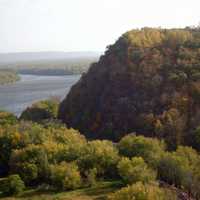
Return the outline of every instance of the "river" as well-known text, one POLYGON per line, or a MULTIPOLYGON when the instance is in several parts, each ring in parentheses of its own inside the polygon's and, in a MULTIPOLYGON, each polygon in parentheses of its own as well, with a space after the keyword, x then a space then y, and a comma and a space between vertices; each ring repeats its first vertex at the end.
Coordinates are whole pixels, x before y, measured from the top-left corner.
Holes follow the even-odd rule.
POLYGON ((13 113, 18 116, 20 115, 23 110, 27 107, 40 100, 47 99, 53 96, 57 96, 58 97, 63 98, 66 96, 70 89, 72 85, 76 83, 79 79, 80 75, 55 76, 48 76, 28 75, 20 75, 21 80, 13 84, 5 85, 0 86, 0 108, 1 110, 5 110, 13 113))

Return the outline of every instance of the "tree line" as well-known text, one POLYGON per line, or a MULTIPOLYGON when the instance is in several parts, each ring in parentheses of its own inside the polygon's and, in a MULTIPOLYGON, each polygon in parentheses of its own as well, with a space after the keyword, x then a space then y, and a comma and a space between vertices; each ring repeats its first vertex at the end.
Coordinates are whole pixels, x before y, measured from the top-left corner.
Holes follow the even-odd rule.
MULTIPOLYGON (((65 191, 74 190, 78 188, 87 188, 95 186, 99 180, 103 180, 120 181, 121 187, 118 191, 108 196, 110 200, 119 199, 130 200, 134 197, 137 200, 149 200, 153 199, 166 200, 178 199, 177 194, 166 185, 172 185, 185 193, 189 196, 200 200, 200 181, 200 155, 195 149, 185 146, 178 146, 174 151, 169 151, 167 144, 164 140, 140 136, 135 133, 125 135, 117 144, 107 140, 87 140, 84 135, 74 129, 70 129, 53 117, 48 119, 41 119, 38 123, 30 119, 30 113, 22 118, 18 119, 10 113, 0 112, 0 177, 0 190, 4 196, 21 194, 27 188, 34 188, 41 187, 41 185, 51 191, 65 191), (28 115, 28 119, 24 118, 28 115)), ((53 110, 46 107, 48 104, 52 109, 52 103, 45 104, 47 101, 36 104, 47 110, 53 110)))

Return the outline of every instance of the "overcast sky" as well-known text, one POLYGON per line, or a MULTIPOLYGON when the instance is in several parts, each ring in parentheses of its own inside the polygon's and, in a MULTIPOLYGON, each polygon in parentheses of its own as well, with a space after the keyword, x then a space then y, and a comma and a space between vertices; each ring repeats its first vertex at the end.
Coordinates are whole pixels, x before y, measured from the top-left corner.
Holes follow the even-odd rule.
POLYGON ((0 0, 0 52, 43 51, 104 51, 107 45, 112 44, 120 35, 128 30, 145 26, 156 27, 184 27, 190 25, 197 25, 200 20, 200 0, 0 0))

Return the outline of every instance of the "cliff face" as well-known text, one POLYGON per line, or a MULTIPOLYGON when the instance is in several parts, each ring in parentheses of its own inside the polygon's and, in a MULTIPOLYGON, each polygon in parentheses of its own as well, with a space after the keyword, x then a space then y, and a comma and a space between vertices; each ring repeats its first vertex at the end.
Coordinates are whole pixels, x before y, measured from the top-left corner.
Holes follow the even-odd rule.
POLYGON ((186 133, 200 124, 200 120, 198 113, 200 106, 200 31, 188 29, 168 30, 145 28, 141 30, 135 30, 128 32, 121 36, 115 44, 109 47, 98 63, 93 64, 87 74, 83 75, 77 84, 73 86, 70 92, 60 105, 59 118, 63 120, 68 126, 78 129, 89 138, 103 138, 117 140, 127 133, 134 132, 149 136, 168 137, 180 144, 186 136, 186 133))

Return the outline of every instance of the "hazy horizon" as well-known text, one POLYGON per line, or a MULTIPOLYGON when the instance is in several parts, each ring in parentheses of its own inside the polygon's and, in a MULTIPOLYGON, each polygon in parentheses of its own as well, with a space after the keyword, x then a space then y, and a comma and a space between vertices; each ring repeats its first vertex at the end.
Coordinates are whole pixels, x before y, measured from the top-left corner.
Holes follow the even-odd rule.
POLYGON ((100 54, 104 52, 102 51, 86 51, 88 50, 80 51, 66 51, 56 50, 58 51, 54 50, 45 50, 47 51, 43 50, 40 50, 36 51, 19 51, 11 52, 13 51, 7 52, 0 52, 0 54, 24 54, 39 53, 70 53, 68 54, 73 53, 89 53, 100 54))
POLYGON ((127 31, 135 28, 148 27, 177 28, 181 28, 198 24, 200 20, 200 14, 199 10, 200 4, 199 0, 170 0, 165 2, 157 0, 148 1, 142 0, 136 2, 129 0, 72 0, 0 0, 0 53, 39 52, 104 52, 107 45, 114 43, 120 35, 127 31))

